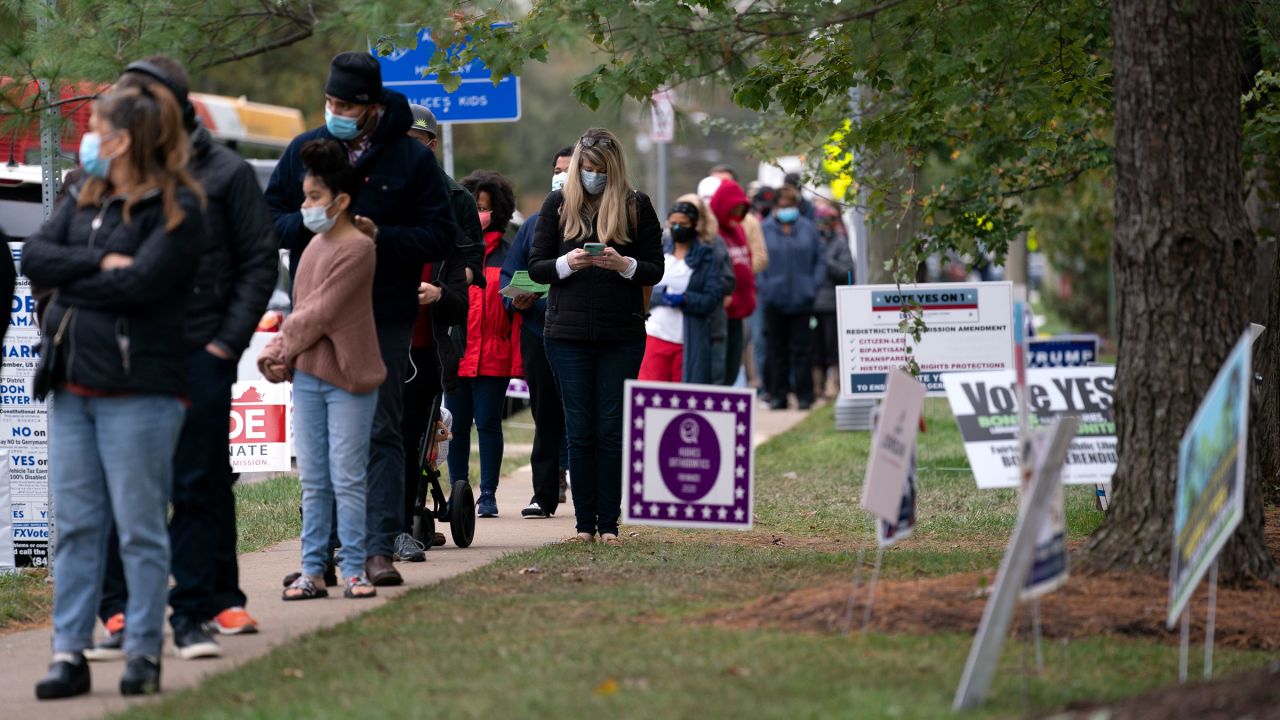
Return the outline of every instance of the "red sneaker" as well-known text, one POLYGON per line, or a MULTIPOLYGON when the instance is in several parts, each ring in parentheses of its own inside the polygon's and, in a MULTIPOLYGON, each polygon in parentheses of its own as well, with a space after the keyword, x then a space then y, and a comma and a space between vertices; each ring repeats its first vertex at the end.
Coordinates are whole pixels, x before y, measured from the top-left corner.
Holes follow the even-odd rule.
POLYGON ((211 626, 219 633, 225 635, 248 634, 256 633, 258 629, 256 620, 245 611, 244 607, 232 607, 221 612, 213 619, 211 626))

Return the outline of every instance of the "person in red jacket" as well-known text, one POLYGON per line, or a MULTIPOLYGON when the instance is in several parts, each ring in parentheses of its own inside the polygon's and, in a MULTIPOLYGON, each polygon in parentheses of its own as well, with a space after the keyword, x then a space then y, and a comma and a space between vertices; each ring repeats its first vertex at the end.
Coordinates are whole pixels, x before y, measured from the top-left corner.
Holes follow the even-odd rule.
POLYGON ((511 243, 503 237, 516 207, 511 183, 499 173, 477 170, 460 183, 475 198, 485 242, 484 271, 487 287, 470 286, 465 346, 459 366, 457 390, 446 394, 446 406, 453 415, 453 438, 450 443, 448 462, 451 483, 460 480, 469 481, 470 441, 473 420, 479 437, 480 465, 480 492, 477 502, 477 513, 482 518, 498 516, 496 493, 504 447, 501 420, 502 411, 510 378, 523 375, 519 347, 519 315, 513 316, 502 303, 500 273, 511 243))
POLYGON ((752 257, 745 232, 741 223, 750 208, 750 201, 740 185, 731 179, 724 179, 711 197, 710 206, 719 224, 720 234, 727 246, 736 281, 735 289, 727 304, 728 327, 724 346, 726 355, 724 381, 726 385, 732 385, 736 382, 743 359, 745 319, 751 315, 756 306, 756 284, 752 264, 752 257))

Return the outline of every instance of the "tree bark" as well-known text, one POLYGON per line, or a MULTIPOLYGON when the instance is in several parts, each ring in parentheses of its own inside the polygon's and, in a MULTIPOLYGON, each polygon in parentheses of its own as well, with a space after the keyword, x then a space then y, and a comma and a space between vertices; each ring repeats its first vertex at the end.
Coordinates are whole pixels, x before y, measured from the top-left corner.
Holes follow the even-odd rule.
MULTIPOLYGON (((1117 283, 1119 351, 1115 403, 1120 460, 1113 481, 1113 502, 1103 524, 1086 545, 1083 565, 1095 569, 1143 568, 1165 573, 1169 569, 1179 440, 1226 356, 1247 327, 1255 241, 1244 210, 1237 3, 1202 0, 1112 0, 1117 171, 1114 269, 1117 283)), ((1246 512, 1239 531, 1220 557, 1223 582, 1275 576, 1275 565, 1264 544, 1260 481, 1253 471, 1245 497, 1246 512)))
POLYGON ((1255 375, 1261 376, 1260 391, 1251 416, 1251 447, 1255 449, 1251 454, 1256 460, 1263 499, 1267 504, 1280 504, 1280 258, 1273 242, 1270 254, 1271 289, 1269 297, 1270 307, 1265 324, 1267 329, 1257 343, 1253 356, 1255 375))

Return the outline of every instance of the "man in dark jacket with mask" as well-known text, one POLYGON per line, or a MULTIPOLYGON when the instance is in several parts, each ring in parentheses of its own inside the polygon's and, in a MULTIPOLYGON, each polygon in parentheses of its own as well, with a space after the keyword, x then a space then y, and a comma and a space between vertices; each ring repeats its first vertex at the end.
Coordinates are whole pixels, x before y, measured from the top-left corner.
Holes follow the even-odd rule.
POLYGON ((367 487, 367 576, 376 585, 397 585, 403 580, 392 564, 393 544, 403 525, 404 445, 401 427, 404 406, 403 385, 408 373, 412 333, 419 306, 418 291, 424 263, 443 260, 454 250, 457 233, 442 172, 431 152, 406 135, 413 121, 407 100, 399 93, 383 89, 378 61, 367 52, 344 52, 333 58, 326 86, 326 125, 296 137, 277 164, 266 193, 282 246, 290 250, 293 271, 313 234, 303 226, 300 208, 304 199, 302 184, 306 172, 299 155, 306 141, 329 138, 344 143, 363 184, 353 207, 357 227, 376 242, 377 261, 373 287, 373 304, 382 358, 388 372, 380 391, 373 425, 367 487))
MULTIPOLYGON (((191 170, 206 194, 206 247, 200 259, 182 331, 191 350, 188 360, 188 408, 174 460, 173 516, 170 523, 172 587, 169 598, 175 646, 181 658, 212 657, 221 653, 206 627, 229 634, 256 632, 256 623, 245 611, 246 597, 240 588, 236 550, 236 521, 227 427, 238 359, 250 341, 277 280, 278 253, 271 218, 252 167, 235 152, 212 141, 209 131, 200 125, 188 97, 189 78, 180 64, 160 55, 128 65, 117 85, 168 90, 184 110, 186 128, 192 139, 191 170)), ((112 543, 99 613, 108 631, 107 638, 85 654, 91 659, 108 659, 122 655, 123 614, 128 595, 117 547, 112 543)))

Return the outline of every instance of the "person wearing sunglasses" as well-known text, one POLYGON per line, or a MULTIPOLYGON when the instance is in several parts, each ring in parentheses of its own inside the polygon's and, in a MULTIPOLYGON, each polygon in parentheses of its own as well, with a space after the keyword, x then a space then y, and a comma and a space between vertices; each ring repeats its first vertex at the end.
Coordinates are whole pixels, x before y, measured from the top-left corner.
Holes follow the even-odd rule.
POLYGON ((545 351, 563 398, 577 533, 569 541, 619 543, 618 528, 621 505, 621 463, 623 382, 637 377, 646 350, 645 288, 659 284, 664 272, 661 225, 649 197, 631 188, 619 140, 606 129, 590 129, 577 141, 563 189, 549 194, 537 218, 528 274, 534 281, 551 285, 544 328, 545 351))

